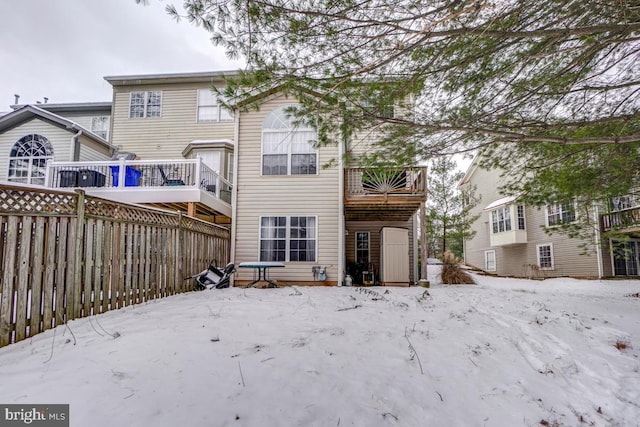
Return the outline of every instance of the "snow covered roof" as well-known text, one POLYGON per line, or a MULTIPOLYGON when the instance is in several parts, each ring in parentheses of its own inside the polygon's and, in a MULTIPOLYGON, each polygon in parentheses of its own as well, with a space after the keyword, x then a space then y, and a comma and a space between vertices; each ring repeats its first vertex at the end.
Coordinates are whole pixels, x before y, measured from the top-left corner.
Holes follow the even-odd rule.
POLYGON ((485 207, 484 210, 490 210, 508 204, 512 202, 518 198, 518 196, 508 196, 494 201, 485 207))

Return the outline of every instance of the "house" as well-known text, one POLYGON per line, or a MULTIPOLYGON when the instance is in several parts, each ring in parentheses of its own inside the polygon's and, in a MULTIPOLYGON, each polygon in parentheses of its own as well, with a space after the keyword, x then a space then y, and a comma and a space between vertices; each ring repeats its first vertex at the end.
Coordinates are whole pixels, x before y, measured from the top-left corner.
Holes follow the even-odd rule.
POLYGON ((46 165, 49 160, 73 162, 110 159, 115 149, 108 143, 108 126, 112 103, 104 103, 85 103, 14 105, 12 111, 0 117, 0 180, 34 184, 44 184, 46 175, 46 165))
MULTIPOLYGON (((348 152, 355 158, 372 147, 366 137, 355 138, 335 146, 315 147, 315 129, 294 123, 286 111, 297 101, 274 89, 257 94, 260 108, 225 110, 211 89, 212 85, 221 88, 230 72, 193 73, 104 77, 114 89, 109 141, 121 152, 135 153, 136 159, 122 158, 112 162, 71 164, 52 162, 48 185, 58 187, 60 170, 90 167, 106 177, 103 185, 86 188, 90 192, 119 200, 151 204, 176 209, 226 225, 231 229, 231 258, 237 264, 250 261, 275 261, 285 263, 272 277, 280 283, 313 284, 341 284, 348 273, 355 283, 373 284, 378 283, 407 285, 417 281, 416 211, 426 198, 426 169, 415 165, 383 171, 358 167, 356 163, 344 164, 341 156, 348 152), (125 180, 110 177, 109 168, 125 171, 125 180)), ((252 281, 253 270, 240 268, 234 277, 237 285, 252 281)))
POLYGON ((530 277, 557 277, 562 276, 585 277, 638 276, 638 257, 640 246, 640 201, 629 197, 618 198, 618 205, 594 206, 589 215, 598 220, 599 227, 595 227, 589 239, 570 238, 560 233, 547 233, 544 229, 550 229, 563 223, 575 221, 580 213, 573 204, 549 204, 540 208, 527 205, 519 201, 517 197, 506 197, 497 190, 503 183, 500 170, 486 170, 479 166, 480 159, 477 155, 459 184, 461 188, 476 188, 476 196, 481 196, 481 202, 472 210, 471 215, 479 215, 472 227, 476 235, 464 242, 464 258, 466 263, 491 273, 503 276, 530 277), (602 236, 603 232, 611 231, 615 226, 631 238, 624 246, 628 249, 621 248, 602 236), (585 255, 585 247, 590 248, 585 255))

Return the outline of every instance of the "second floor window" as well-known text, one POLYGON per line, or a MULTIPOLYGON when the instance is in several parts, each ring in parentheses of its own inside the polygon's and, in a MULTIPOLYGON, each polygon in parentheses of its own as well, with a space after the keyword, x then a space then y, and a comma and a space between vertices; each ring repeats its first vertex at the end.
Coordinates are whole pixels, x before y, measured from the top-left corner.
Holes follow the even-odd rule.
POLYGON ((500 232, 509 231, 512 229, 510 208, 509 206, 505 206, 492 211, 492 231, 494 234, 500 232))
POLYGON ((136 118, 161 117, 161 107, 162 95, 161 91, 139 91, 137 92, 131 92, 130 97, 130 101, 129 118, 136 118))
POLYGON ((554 226, 558 225, 572 222, 576 220, 576 214, 575 205, 572 203, 567 203, 563 204, 551 204, 547 205, 547 220, 548 226, 554 226))
POLYGON ((286 110, 291 106, 285 106, 272 111, 266 118, 263 124, 262 135, 262 175, 313 175, 317 173, 318 152, 314 145, 316 134, 315 130, 309 125, 294 123, 294 119, 286 110))
POLYGON ((92 117, 91 126, 91 131, 95 134, 106 140, 107 140, 108 136, 109 124, 109 116, 96 116, 92 117))
POLYGON ((220 105, 217 95, 210 89, 198 89, 198 96, 197 119, 198 122, 209 122, 232 121, 233 117, 231 113, 220 105))

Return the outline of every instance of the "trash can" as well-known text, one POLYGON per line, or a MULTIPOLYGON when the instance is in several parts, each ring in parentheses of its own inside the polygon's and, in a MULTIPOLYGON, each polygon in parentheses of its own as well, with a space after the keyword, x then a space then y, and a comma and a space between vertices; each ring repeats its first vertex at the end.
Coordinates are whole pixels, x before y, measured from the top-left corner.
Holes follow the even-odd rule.
POLYGON ((78 187, 103 187, 105 184, 105 175, 95 170, 79 170, 78 173, 78 187))
MULTIPOLYGON (((139 182, 142 172, 130 166, 125 166, 125 172, 124 185, 128 187, 129 186, 138 186, 139 182)), ((120 166, 110 166, 111 170, 113 185, 116 188, 119 184, 119 174, 120 166)))
POLYGON ((60 170, 59 173, 59 187, 76 187, 78 184, 78 170, 60 170))

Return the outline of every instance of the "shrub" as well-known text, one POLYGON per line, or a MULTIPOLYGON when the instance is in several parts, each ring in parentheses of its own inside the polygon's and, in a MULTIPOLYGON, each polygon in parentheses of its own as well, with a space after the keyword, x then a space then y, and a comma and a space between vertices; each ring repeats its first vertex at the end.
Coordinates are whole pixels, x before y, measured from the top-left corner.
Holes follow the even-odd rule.
POLYGON ((443 284, 476 284, 474 278, 461 268, 460 263, 452 253, 448 251, 446 251, 443 256, 442 277, 443 284))

